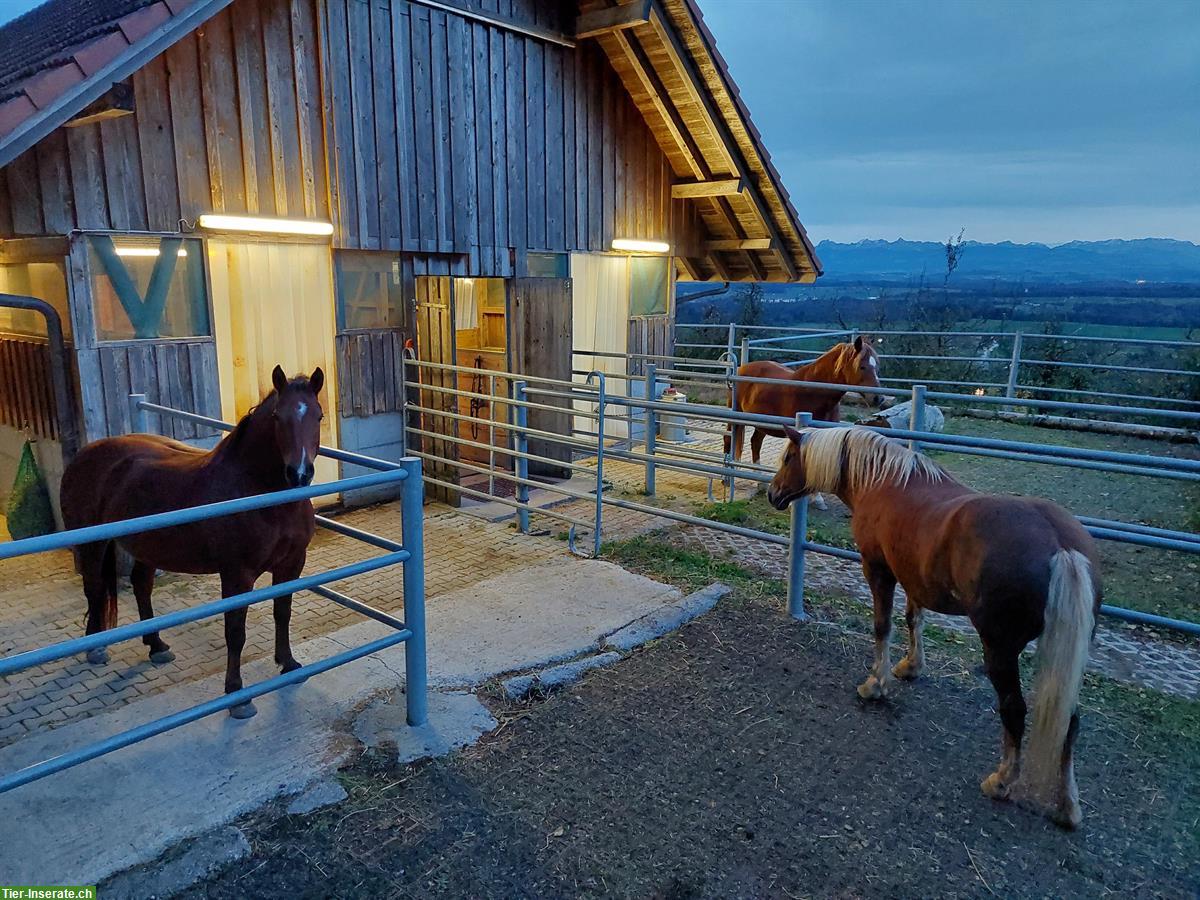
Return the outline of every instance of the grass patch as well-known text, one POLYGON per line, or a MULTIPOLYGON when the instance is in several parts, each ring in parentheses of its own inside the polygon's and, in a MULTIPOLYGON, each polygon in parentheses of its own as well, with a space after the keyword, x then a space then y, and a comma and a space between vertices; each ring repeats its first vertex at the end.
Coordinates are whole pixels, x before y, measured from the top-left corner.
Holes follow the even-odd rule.
POLYGON ((680 548, 664 541, 654 535, 645 535, 605 544, 601 552, 602 557, 628 569, 689 591, 697 590, 717 581, 727 584, 740 596, 783 596, 787 591, 782 581, 763 577, 741 566, 703 552, 680 548))

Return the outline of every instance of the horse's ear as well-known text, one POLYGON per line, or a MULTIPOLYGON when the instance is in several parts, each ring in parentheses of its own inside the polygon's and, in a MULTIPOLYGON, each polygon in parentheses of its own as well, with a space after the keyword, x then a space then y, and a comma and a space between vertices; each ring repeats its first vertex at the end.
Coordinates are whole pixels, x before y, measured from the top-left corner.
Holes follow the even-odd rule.
POLYGON ((276 365, 272 372, 272 381, 274 388, 278 393, 282 393, 286 388, 288 383, 286 375, 280 365, 276 365))
POLYGON ((321 367, 317 367, 310 376, 309 381, 309 387, 314 395, 319 394, 324 382, 324 374, 321 367))
POLYGON ((855 340, 853 345, 856 352, 861 352, 863 347, 863 340, 861 336, 857 336, 855 340))
POLYGON ((798 447, 802 444, 803 435, 801 432, 790 426, 784 425, 783 429, 787 437, 798 447))

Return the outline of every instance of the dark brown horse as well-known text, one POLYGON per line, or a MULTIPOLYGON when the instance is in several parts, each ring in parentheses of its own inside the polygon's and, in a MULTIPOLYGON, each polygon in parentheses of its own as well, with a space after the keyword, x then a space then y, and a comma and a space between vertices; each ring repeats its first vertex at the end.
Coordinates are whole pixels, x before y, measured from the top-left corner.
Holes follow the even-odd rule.
MULTIPOLYGON (((209 453, 161 436, 137 434, 99 440, 82 449, 64 473, 60 490, 65 527, 77 528, 311 484, 323 415, 317 398, 325 379, 321 369, 289 381, 278 365, 272 373, 274 389, 209 453)), ((156 570, 198 574, 220 574, 223 598, 246 592, 265 571, 276 584, 297 578, 302 572, 315 526, 312 504, 307 500, 124 537, 117 542, 135 559, 130 579, 142 621, 153 616, 151 597, 156 570)), ((110 541, 79 546, 77 553, 88 605, 86 632, 91 635, 116 625, 117 582, 114 544, 110 541)), ((226 694, 242 688, 241 667, 247 612, 245 607, 224 614, 227 651, 226 694)), ((285 673, 300 667, 291 651, 289 629, 292 600, 290 593, 274 600, 275 660, 285 673)), ((163 664, 175 658, 156 631, 143 637, 152 663, 163 664)), ((229 709, 234 718, 248 718, 256 712, 251 702, 229 709)), ((106 650, 89 652, 89 662, 107 662, 106 650)))
MULTIPOLYGON (((741 365, 736 374, 743 377, 781 379, 790 382, 786 384, 739 382, 734 393, 733 409, 737 411, 794 418, 797 413, 808 412, 818 421, 840 421, 840 401, 846 392, 858 386, 879 388, 879 358, 871 343, 858 336, 853 343, 839 343, 811 363, 795 368, 764 360, 741 365), (846 390, 807 387, 803 382, 810 382, 848 385, 846 390)), ((756 426, 750 442, 753 463, 759 462, 763 440, 767 435, 783 437, 784 433, 780 428, 756 426)), ((732 432, 733 456, 741 460, 745 425, 734 424, 732 432)), ((882 394, 866 394, 867 402, 877 408, 882 404, 882 394)), ((726 438, 726 453, 729 449, 729 438, 726 438)))
POLYGON ((864 428, 788 431, 790 443, 768 493, 770 502, 781 511, 796 498, 818 490, 836 493, 853 511, 853 531, 874 601, 875 664, 857 693, 869 701, 887 696, 890 676, 915 679, 923 667, 922 624, 924 610, 969 617, 982 639, 986 671, 997 693, 1003 729, 1003 754, 998 769, 981 782, 982 793, 999 801, 1013 795, 1037 807, 1063 827, 1075 828, 1082 819, 1073 769, 1073 747, 1078 729, 1078 696, 1101 596, 1093 540, 1073 516, 1047 500, 982 494, 959 483, 927 458, 864 428), (1019 654, 1036 637, 1038 645, 1032 730, 1023 762, 1020 755, 1026 710, 1019 677, 1019 654), (893 598, 897 581, 905 588, 910 641, 907 655, 892 669, 889 659, 893 598))

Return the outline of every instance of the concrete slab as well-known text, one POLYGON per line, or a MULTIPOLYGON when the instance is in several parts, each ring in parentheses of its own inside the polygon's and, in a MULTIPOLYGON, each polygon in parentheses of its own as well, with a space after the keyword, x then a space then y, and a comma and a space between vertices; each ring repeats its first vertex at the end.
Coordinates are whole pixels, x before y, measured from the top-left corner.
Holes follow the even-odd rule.
MULTIPOLYGON (((52 872, 58 883, 95 884, 111 874, 151 860, 180 841, 210 830, 281 795, 297 793, 347 759, 357 744, 345 728, 348 715, 380 692, 402 686, 404 649, 403 644, 256 700, 258 716, 240 722, 218 714, 0 796, 0 870, 6 883, 31 884, 52 872)), ((428 608, 430 679, 441 687, 469 687, 495 676, 577 656, 595 648, 604 636, 678 598, 680 592, 607 563, 563 557, 501 574, 437 598, 428 608)), ((217 675, 142 699, 113 711, 26 738, 0 749, 0 771, 10 772, 219 695, 223 679, 217 675)), ((369 620, 297 646, 301 661, 321 659, 387 632, 384 625, 369 620)), ((247 684, 271 676, 276 669, 266 659, 243 667, 247 684)))
POLYGON ((232 826, 224 826, 197 838, 180 854, 155 867, 141 867, 117 876, 103 886, 101 895, 107 900, 141 900, 170 897, 189 886, 237 861, 251 855, 251 846, 241 830, 232 826))
POLYGON ((311 785, 289 802, 286 811, 289 815, 305 815, 322 808, 342 801, 348 796, 346 790, 338 782, 331 779, 322 779, 311 785))
POLYGON ((719 583, 714 583, 675 602, 661 607, 607 637, 604 642, 604 647, 625 651, 646 643, 680 627, 684 624, 710 610, 719 600, 730 592, 732 588, 719 583))
POLYGON ((515 676, 504 681, 502 686, 507 697, 514 699, 522 697, 529 693, 535 686, 546 691, 572 684, 578 681, 588 672, 594 669, 615 664, 622 658, 619 653, 611 651, 587 656, 541 670, 540 672, 515 676))
POLYGON ((356 718, 353 730, 355 737, 369 748, 394 747, 396 763, 401 764, 420 759, 445 755, 459 748, 473 744, 484 734, 496 728, 498 724, 487 709, 473 694, 465 692, 440 692, 430 697, 430 722, 416 729, 407 725, 404 698, 393 692, 377 698, 356 718))

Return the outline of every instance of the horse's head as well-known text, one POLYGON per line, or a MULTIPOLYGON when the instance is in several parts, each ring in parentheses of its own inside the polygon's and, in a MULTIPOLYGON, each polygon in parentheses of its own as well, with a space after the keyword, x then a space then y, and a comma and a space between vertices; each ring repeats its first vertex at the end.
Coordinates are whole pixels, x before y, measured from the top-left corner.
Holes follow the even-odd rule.
POLYGON ((786 509, 791 502, 807 494, 812 493, 807 483, 802 448, 803 433, 788 426, 784 426, 784 430, 789 440, 781 461, 779 469, 768 487, 767 496, 769 502, 778 510, 786 509))
MULTIPOLYGON (((859 336, 852 344, 842 344, 843 350, 836 369, 839 382, 852 386, 880 388, 879 371, 879 357, 871 343, 859 336)), ((883 394, 863 393, 864 398, 870 406, 877 409, 881 407, 884 399, 883 394)))
POLYGON ((276 442, 284 465, 284 477, 290 487, 308 486, 313 480, 315 463, 320 443, 320 431, 323 412, 318 399, 324 380, 322 368, 316 368, 310 377, 299 376, 289 381, 281 367, 277 365, 271 374, 276 396, 271 418, 276 442))

